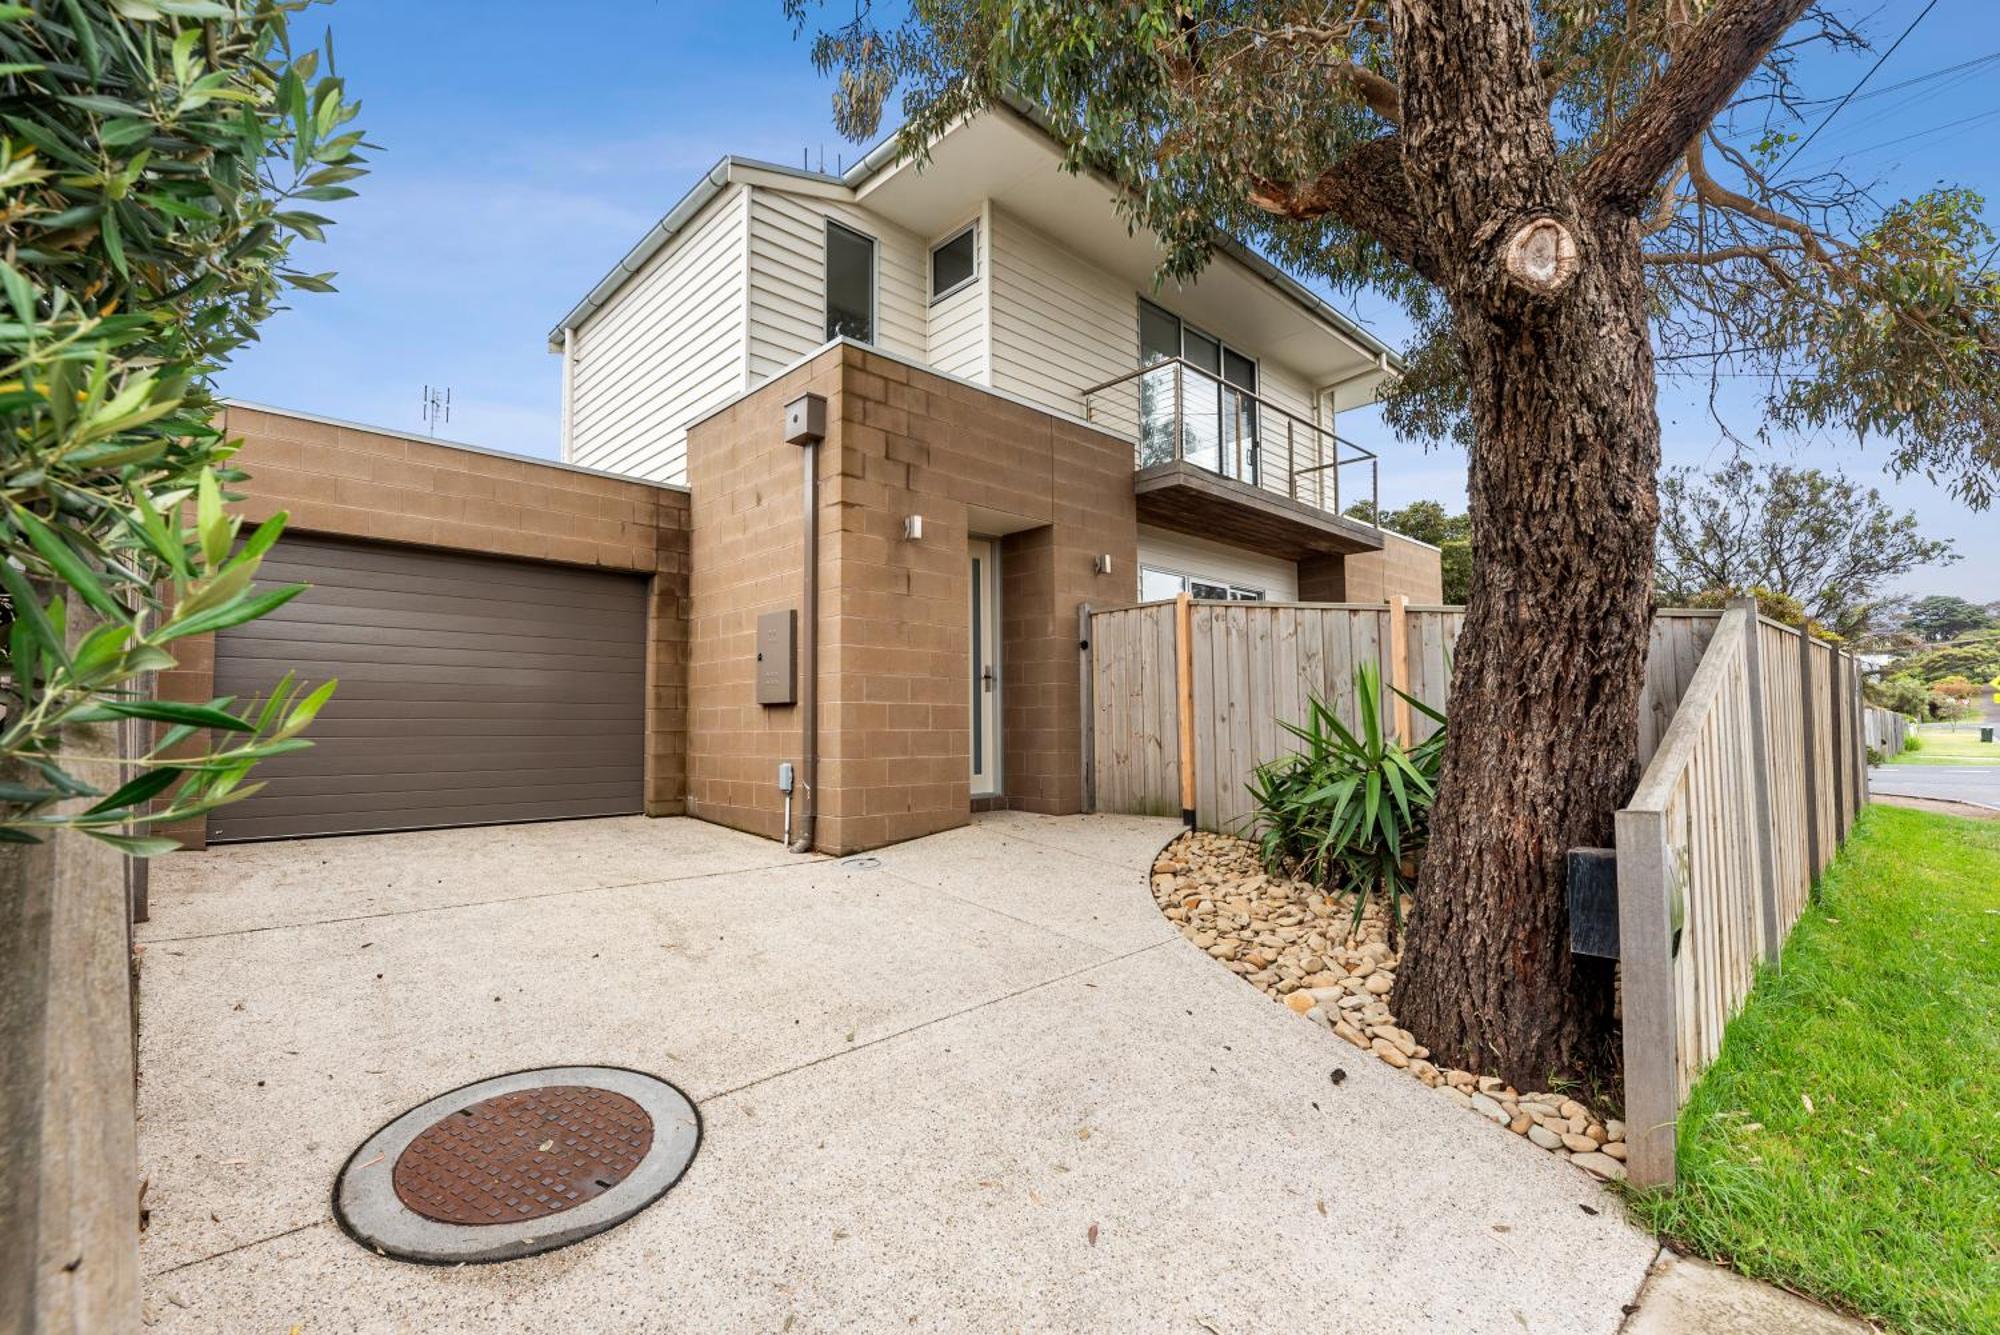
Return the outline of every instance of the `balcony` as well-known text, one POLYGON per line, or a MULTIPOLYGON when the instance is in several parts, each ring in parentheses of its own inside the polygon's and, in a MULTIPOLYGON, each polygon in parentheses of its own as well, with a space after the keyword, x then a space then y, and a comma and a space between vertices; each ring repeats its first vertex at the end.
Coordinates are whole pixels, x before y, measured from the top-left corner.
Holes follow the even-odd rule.
POLYGON ((1135 443, 1135 489, 1141 522, 1292 559, 1378 550, 1383 546, 1379 527, 1341 514, 1343 504, 1378 500, 1379 456, 1264 397, 1229 383, 1183 358, 1156 361, 1084 391, 1087 417, 1095 423, 1130 437, 1135 443))

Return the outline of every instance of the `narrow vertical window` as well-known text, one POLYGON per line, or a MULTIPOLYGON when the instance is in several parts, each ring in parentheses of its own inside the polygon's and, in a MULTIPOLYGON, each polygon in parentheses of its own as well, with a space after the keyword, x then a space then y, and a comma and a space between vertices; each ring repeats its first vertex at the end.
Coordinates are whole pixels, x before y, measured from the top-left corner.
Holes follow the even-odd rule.
POLYGON ((826 233, 826 338, 846 337, 865 343, 873 343, 875 309, 875 243, 873 239, 834 222, 828 222, 826 233))
POLYGON ((965 228, 933 249, 931 253, 931 300, 935 302, 956 292, 972 282, 977 274, 977 224, 965 228))

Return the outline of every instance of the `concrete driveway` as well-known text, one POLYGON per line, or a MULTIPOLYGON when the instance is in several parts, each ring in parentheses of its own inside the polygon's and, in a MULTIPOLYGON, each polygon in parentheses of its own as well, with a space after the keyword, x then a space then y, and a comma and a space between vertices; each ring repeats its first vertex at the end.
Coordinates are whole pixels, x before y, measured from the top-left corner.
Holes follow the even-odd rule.
POLYGON ((1032 1330, 1616 1332, 1657 1250, 1585 1176, 1272 1004, 1182 940, 1151 904, 1145 870, 1175 826, 1150 819, 996 814, 969 827, 846 862, 792 858, 763 841, 687 820, 624 819, 259 845, 169 858, 156 866, 143 969, 141 1147, 151 1218, 142 1256, 157 1329, 232 1332, 1032 1330), (388 1119, 446 1088, 526 1067, 569 1062, 630 1066, 674 1080, 702 1109, 707 1139, 683 1182, 655 1206, 600 1238, 524 1261, 459 1269, 408 1266, 363 1251, 331 1221, 328 1191, 348 1151, 388 1119))

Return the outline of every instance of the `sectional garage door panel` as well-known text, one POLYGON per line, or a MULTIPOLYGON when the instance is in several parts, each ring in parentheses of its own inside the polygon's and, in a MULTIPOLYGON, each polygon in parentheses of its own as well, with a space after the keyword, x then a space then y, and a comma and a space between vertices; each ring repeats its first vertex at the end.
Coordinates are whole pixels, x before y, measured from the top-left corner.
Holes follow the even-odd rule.
POLYGON ((645 578, 511 560, 303 537, 283 539, 263 562, 260 584, 306 583, 313 587, 269 616, 217 635, 215 692, 248 701, 265 697, 289 669, 310 684, 337 677, 341 685, 308 734, 313 748, 260 763, 254 777, 264 789, 209 816, 209 838, 218 842, 635 813, 643 806, 646 601, 645 578))

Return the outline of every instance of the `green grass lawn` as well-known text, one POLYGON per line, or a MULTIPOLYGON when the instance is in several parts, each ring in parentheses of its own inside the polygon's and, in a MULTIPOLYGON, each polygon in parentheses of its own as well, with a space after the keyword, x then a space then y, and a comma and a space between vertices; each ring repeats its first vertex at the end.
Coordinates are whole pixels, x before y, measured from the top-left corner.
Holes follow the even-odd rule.
POLYGON ((1887 762, 1896 765, 2000 765, 2000 741, 1985 744, 1979 741, 1979 723, 1963 723, 1955 725, 1933 724, 1920 726, 1915 735, 1922 739, 1918 749, 1905 751, 1887 762))
POLYGON ((1721 1057, 1698 1083, 1679 1123, 1679 1190, 1633 1197, 1640 1216, 1690 1250, 1917 1335, 2000 1332, 2000 824, 1877 806, 1866 812, 1785 950, 1782 970, 1762 975, 1744 1011, 1728 1028, 1721 1057))

